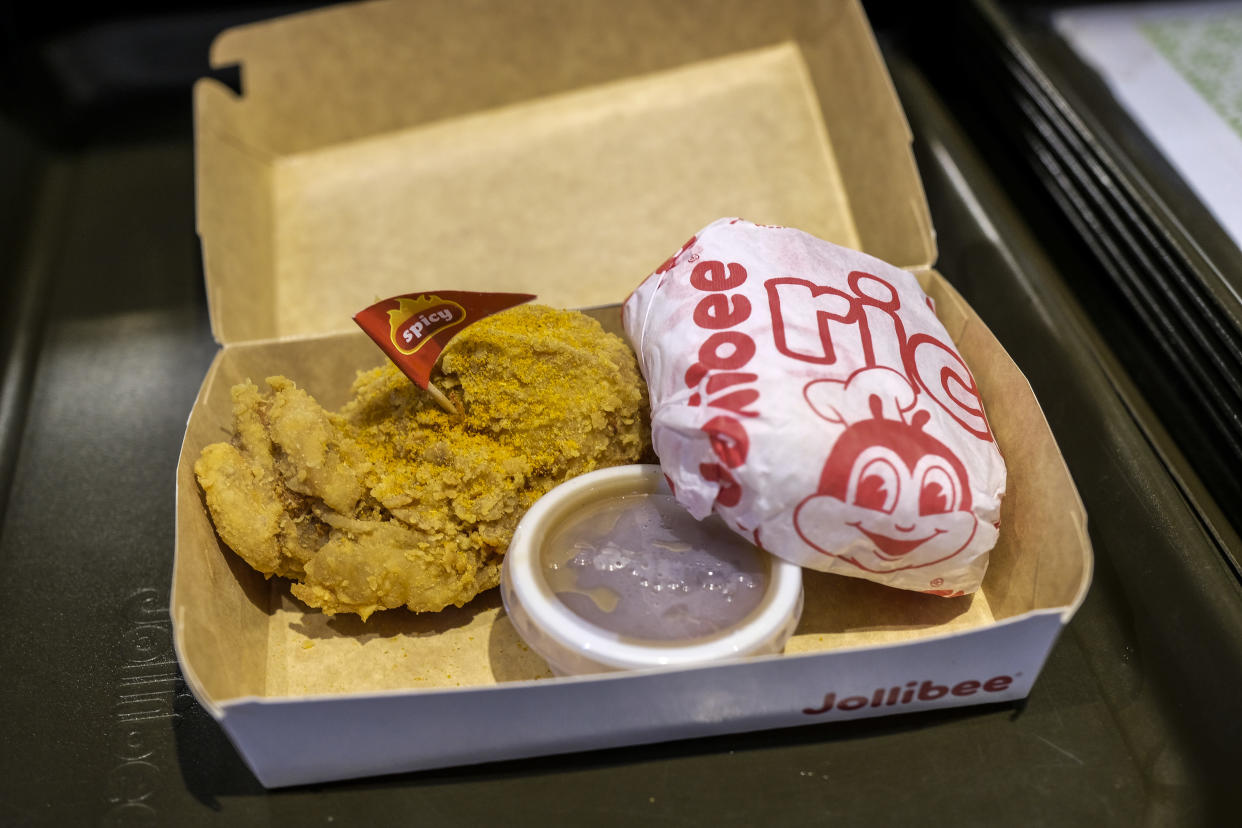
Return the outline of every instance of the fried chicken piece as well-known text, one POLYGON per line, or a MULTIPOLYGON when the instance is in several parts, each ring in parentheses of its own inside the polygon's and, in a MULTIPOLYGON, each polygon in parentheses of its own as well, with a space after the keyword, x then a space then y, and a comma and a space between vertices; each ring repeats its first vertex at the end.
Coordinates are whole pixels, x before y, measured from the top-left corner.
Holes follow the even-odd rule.
POLYGON ((434 537, 394 521, 354 521, 352 526, 340 529, 307 565, 307 578, 292 587, 293 594, 308 604, 330 611, 352 611, 366 617, 375 609, 405 606, 415 609, 439 609, 452 604, 461 605, 482 591, 499 585, 502 558, 489 548, 462 549, 449 537, 431 543, 434 537))
POLYGON ((278 456, 276 466, 286 487, 291 491, 320 499, 327 506, 337 512, 350 513, 365 492, 359 475, 367 469, 358 448, 348 434, 335 427, 327 414, 310 395, 295 386, 293 382, 282 376, 267 380, 274 392, 266 416, 269 434, 278 456))
POLYGON ((337 413, 327 412, 286 377, 269 377, 266 397, 249 382, 234 388, 234 441, 207 446, 194 467, 220 537, 256 570, 293 579, 296 597, 329 613, 354 612, 366 619, 374 610, 404 606, 416 612, 463 604, 499 583, 502 556, 522 515, 539 496, 566 479, 597 468, 631 462, 650 456, 647 391, 629 346, 583 314, 526 304, 479 321, 450 341, 433 381, 462 408, 458 416, 448 415, 391 363, 357 375, 351 400, 337 413))
POLYGON ((284 459, 276 460, 281 448, 271 438, 268 425, 270 410, 283 394, 296 394, 298 403, 318 408, 308 395, 289 384, 272 397, 264 397, 253 383, 242 383, 232 389, 235 437, 232 443, 217 443, 206 447, 195 465, 195 473, 204 492, 208 508, 220 537, 252 567, 266 574, 297 578, 303 575, 305 561, 325 542, 327 531, 312 518, 309 498, 289 486, 278 467, 289 465, 284 459))

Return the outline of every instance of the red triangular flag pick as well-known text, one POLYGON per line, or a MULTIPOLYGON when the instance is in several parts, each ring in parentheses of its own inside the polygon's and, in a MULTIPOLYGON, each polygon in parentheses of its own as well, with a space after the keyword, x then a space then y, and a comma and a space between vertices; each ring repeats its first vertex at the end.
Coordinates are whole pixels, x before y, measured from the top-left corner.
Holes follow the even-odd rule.
POLYGON ((498 312, 535 299, 531 294, 458 291, 447 290, 405 294, 382 300, 355 314, 354 320, 407 376, 421 388, 432 391, 441 405, 452 411, 439 392, 430 385, 430 375, 441 353, 451 339, 474 322, 498 312))

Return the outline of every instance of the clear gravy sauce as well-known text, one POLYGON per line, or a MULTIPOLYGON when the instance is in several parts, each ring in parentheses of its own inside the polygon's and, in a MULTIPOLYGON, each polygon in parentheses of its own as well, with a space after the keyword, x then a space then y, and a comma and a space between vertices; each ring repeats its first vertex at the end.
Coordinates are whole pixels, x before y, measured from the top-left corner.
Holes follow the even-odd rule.
POLYGON ((758 607, 767 588, 769 567, 766 554, 729 529, 715 514, 699 523, 669 494, 627 494, 604 498, 581 509, 550 531, 542 553, 543 572, 553 592, 570 610, 588 622, 628 638, 677 645, 721 633, 738 624, 758 607))

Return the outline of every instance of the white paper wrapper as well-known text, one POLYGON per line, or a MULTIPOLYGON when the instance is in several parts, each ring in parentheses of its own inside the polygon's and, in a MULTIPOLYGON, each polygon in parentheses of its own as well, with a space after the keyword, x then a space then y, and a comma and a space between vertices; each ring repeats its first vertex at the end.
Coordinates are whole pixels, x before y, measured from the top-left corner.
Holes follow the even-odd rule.
POLYGON ((624 306, 624 324, 651 390, 653 444, 677 498, 698 519, 717 511, 732 528, 771 552, 797 564, 912 590, 952 595, 978 590, 996 537, 1006 473, 972 377, 913 275, 878 260, 789 228, 761 226, 738 219, 720 219, 705 228, 635 290, 624 306))

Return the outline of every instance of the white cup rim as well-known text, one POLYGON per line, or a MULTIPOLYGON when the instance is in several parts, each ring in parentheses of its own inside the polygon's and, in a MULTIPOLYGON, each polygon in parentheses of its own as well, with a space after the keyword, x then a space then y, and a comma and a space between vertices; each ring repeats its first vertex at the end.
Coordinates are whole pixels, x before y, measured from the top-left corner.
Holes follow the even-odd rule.
MULTIPOLYGON (((742 625, 705 640, 682 645, 646 644, 620 640, 620 636, 580 618, 555 596, 543 577, 540 553, 545 535, 567 512, 605 491, 610 493, 623 491, 669 493, 667 482, 659 465, 634 464, 607 468, 584 474, 554 488, 533 504, 518 525, 506 556, 504 597, 510 617, 517 615, 509 602, 520 602, 521 610, 542 635, 564 650, 612 669, 635 669, 694 664, 745 655, 765 645, 790 625, 790 615, 799 612, 802 590, 801 568, 772 554, 767 590, 759 606, 742 625)), ((538 651, 536 641, 529 642, 538 651)))

